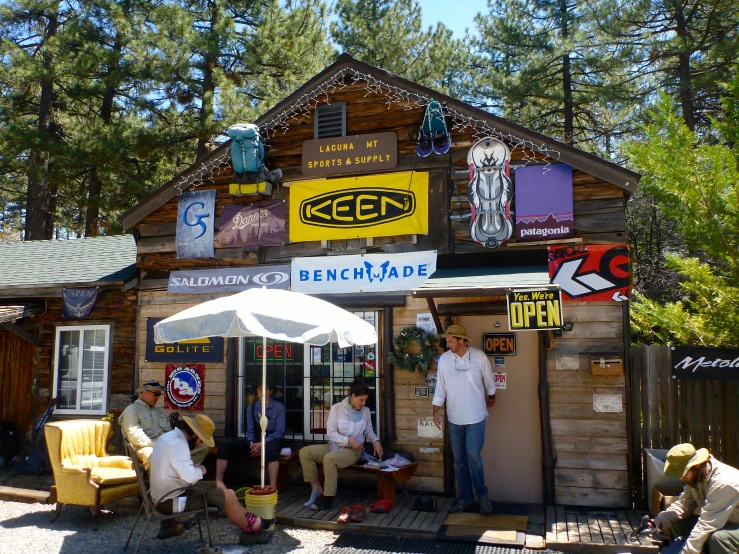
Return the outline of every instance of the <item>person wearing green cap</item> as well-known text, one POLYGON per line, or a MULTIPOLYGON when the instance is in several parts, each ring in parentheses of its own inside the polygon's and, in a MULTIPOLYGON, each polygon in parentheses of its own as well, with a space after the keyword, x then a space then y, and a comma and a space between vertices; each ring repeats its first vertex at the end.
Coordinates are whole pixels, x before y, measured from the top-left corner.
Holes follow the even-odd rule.
POLYGON ((730 554, 739 552, 739 470, 717 460, 704 448, 696 450, 693 445, 685 443, 673 447, 668 453, 664 472, 666 476, 678 478, 687 486, 679 499, 655 517, 649 524, 659 529, 668 529, 673 537, 688 535, 681 552, 683 554, 698 554, 705 550, 713 554, 730 554), (693 515, 699 507, 700 515, 693 515))

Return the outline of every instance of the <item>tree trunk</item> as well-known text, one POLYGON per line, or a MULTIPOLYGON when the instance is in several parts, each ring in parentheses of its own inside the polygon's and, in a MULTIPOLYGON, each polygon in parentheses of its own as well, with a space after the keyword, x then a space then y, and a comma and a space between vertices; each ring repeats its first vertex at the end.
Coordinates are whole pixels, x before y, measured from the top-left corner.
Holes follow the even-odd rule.
POLYGON ((681 0, 674 0, 676 27, 676 31, 679 38, 678 71, 679 91, 683 116, 685 122, 689 129, 694 130, 695 126, 695 119, 692 89, 690 59, 690 54, 687 43, 688 37, 684 11, 684 7, 681 0))
MULTIPOLYGON (((49 240, 53 238, 53 228, 56 190, 52 190, 49 180, 50 170, 49 151, 42 148, 38 148, 30 154, 27 174, 28 182, 26 200, 25 229, 25 240, 49 240)), ((43 73, 40 82, 40 96, 37 128, 45 143, 49 144, 55 140, 53 125, 53 106, 55 99, 53 77, 47 73, 43 73)), ((50 39, 56 35, 59 26, 58 9, 48 12, 48 23, 43 42, 48 43, 50 39)), ((50 55, 46 51, 42 56, 42 63, 45 68, 51 68, 53 63, 50 55)))
MULTIPOLYGON (((564 112, 564 142, 568 144, 572 144, 574 135, 574 106, 572 92, 572 82, 570 54, 567 51, 563 56, 563 90, 564 112)), ((567 0, 560 0, 562 42, 566 45, 569 34, 568 25, 568 11, 567 0)))
MULTIPOLYGON (((219 51, 217 49, 205 51, 202 103, 199 116, 200 128, 196 156, 197 161, 201 159, 208 153, 208 142, 211 138, 209 128, 211 119, 213 112, 214 92, 215 88, 214 78, 214 71, 218 64, 219 51)), ((220 14, 218 6, 214 3, 212 9, 210 24, 210 32, 215 35, 220 18, 220 14)))

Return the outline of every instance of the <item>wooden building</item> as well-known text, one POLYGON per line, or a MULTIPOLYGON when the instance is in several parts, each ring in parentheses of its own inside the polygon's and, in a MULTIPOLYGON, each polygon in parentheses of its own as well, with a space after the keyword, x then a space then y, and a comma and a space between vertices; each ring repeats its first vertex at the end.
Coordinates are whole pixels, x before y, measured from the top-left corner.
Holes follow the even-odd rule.
POLYGON ((53 418, 103 417, 111 412, 118 414, 132 401, 134 389, 136 291, 135 241, 131 234, 62 241, 34 241, 0 244, 1 273, 0 278, 0 421, 13 421, 22 436, 45 410, 52 397, 58 399, 53 418), (82 312, 63 315, 63 288, 86 295, 85 306, 97 292, 92 308, 81 306, 82 312))
MULTIPOLYGON (((628 275, 621 275, 620 287, 604 296, 564 301, 563 319, 552 332, 509 330, 505 292, 534 288, 559 291, 551 282, 548 264, 561 246, 582 263, 590 245, 626 245, 625 202, 636 189, 638 174, 344 55, 256 121, 266 139, 268 168, 281 168, 283 177, 269 195, 252 194, 234 178, 230 141, 220 146, 124 215, 124 228, 134 230, 141 278, 138 300, 137 381, 164 380, 175 369, 163 361, 147 360, 147 325, 225 292, 213 292, 204 276, 203 293, 189 293, 174 285, 197 282, 197 270, 244 270, 292 273, 292 289, 297 290, 296 275, 311 280, 312 292, 360 315, 378 327, 378 345, 349 352, 273 343, 266 353, 251 339, 227 339, 223 357, 202 366, 204 411, 215 420, 219 437, 243 435, 243 407, 254 398, 247 385, 256 379, 263 354, 268 356, 270 373, 277 378, 288 413, 287 439, 302 443, 324 440, 326 411, 355 375, 375 376, 371 407, 382 438, 396 449, 412 452, 419 469, 406 486, 415 490, 454 493, 454 479, 449 442, 428 432, 432 413, 433 379, 387 364, 393 338, 405 327, 430 318, 437 329, 454 322, 465 326, 474 340, 472 346, 483 347, 483 333, 506 333, 515 335, 515 355, 490 357, 507 383, 490 412, 484 458, 491 499, 599 506, 626 506, 629 502, 627 401, 628 375, 628 275), (468 154, 473 145, 486 136, 505 143, 512 153, 510 162, 499 161, 496 171, 509 171, 516 187, 523 187, 523 168, 572 168, 565 196, 571 192, 574 227, 567 238, 529 241, 513 238, 492 249, 471 238, 468 154), (418 287, 344 293, 335 273, 354 256, 379 254, 401 262, 434 250, 436 272, 418 287), (212 257, 178 257, 177 222, 182 192, 215 191, 215 235, 212 257), (258 210, 275 201, 284 201, 285 240, 273 245, 226 240, 222 230, 243 205, 258 210), (451 149, 442 155, 417 156, 417 138, 431 100, 437 101, 450 135, 451 149), (417 229, 376 232, 368 222, 378 204, 362 204, 383 201, 382 213, 415 209, 417 229), (298 269, 336 263, 336 269, 320 273, 298 269), (383 187, 395 187, 386 200, 379 200, 383 187), (331 225, 311 227, 316 219, 331 220, 331 225)), ((523 209, 522 201, 512 199, 507 209, 523 209)), ((605 288, 592 280, 588 292, 605 288)), ((187 354, 175 361, 188 364, 187 354)))

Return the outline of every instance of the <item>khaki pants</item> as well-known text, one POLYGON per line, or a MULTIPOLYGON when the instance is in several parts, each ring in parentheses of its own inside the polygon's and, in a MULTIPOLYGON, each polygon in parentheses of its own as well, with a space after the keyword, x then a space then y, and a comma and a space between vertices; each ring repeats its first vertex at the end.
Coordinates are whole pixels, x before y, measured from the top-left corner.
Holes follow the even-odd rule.
MULTIPOLYGON (((204 443, 201 444, 190 451, 192 461, 194 466, 202 465, 210 451, 210 447, 204 443)), ((144 465, 146 472, 150 471, 150 457, 154 447, 145 447, 137 451, 139 459, 144 465)))
POLYGON ((329 444, 323 445, 314 445, 305 447, 300 450, 299 454, 304 480, 306 482, 315 481, 319 479, 317 464, 322 464, 325 478, 324 487, 324 495, 332 497, 336 495, 337 489, 338 469, 347 467, 356 463, 362 455, 361 451, 346 447, 332 452, 329 444))

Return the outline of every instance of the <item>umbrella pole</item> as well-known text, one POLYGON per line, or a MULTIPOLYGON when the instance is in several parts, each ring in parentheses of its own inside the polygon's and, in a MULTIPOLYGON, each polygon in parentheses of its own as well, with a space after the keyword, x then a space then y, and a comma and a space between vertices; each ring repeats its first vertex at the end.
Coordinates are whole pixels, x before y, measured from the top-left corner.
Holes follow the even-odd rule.
POLYGON ((266 450, 266 431, 268 423, 266 416, 266 397, 267 379, 266 375, 267 345, 267 339, 264 335, 263 340, 262 371, 262 393, 261 404, 262 412, 260 422, 262 432, 261 439, 261 486, 264 487, 265 483, 265 472, 266 450))

